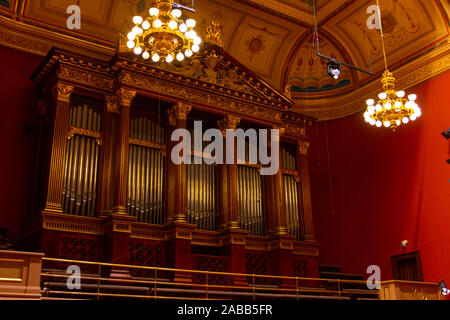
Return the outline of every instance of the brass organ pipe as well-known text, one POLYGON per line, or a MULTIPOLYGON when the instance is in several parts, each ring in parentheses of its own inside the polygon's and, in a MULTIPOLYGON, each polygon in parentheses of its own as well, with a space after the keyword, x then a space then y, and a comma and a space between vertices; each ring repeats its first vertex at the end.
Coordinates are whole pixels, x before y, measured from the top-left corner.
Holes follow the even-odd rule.
MULTIPOLYGON (((88 138, 82 135, 83 151, 82 160, 81 164, 79 168, 80 188, 80 192, 78 194, 80 200, 79 204, 79 213, 81 216, 85 216, 85 207, 84 203, 87 184, 86 181, 87 172, 86 171, 88 167, 89 151, 88 147, 89 143, 88 138)), ((91 115, 90 109, 88 109, 87 105, 83 105, 83 121, 82 128, 87 128, 90 120, 89 118, 91 115)))
POLYGON ((298 185, 296 181, 293 182, 294 190, 293 195, 294 201, 294 205, 295 211, 294 209, 296 221, 296 228, 297 234, 296 232, 297 240, 301 240, 300 228, 299 209, 298 196, 297 198, 298 192, 298 185))
POLYGON ((218 219, 216 205, 216 172, 217 168, 216 166, 212 166, 212 175, 211 177, 213 182, 212 185, 212 191, 211 195, 212 199, 212 210, 214 225, 214 230, 218 229, 217 228, 218 221, 216 220, 218 219))
POLYGON ((249 230, 249 222, 247 214, 246 193, 246 187, 247 189, 246 182, 245 169, 244 165, 239 167, 241 174, 241 179, 242 187, 241 191, 242 207, 242 215, 244 224, 244 228, 245 230, 249 230))
POLYGON ((146 181, 147 185, 146 204, 145 222, 149 223, 150 222, 155 223, 157 222, 157 218, 152 219, 151 214, 151 212, 154 211, 153 208, 151 201, 151 197, 155 187, 154 184, 156 183, 153 181, 152 168, 155 165, 153 161, 153 151, 150 149, 146 149, 147 159, 146 167, 147 169, 146 181))
MULTIPOLYGON (((158 178, 157 200, 158 204, 157 203, 158 209, 158 218, 159 224, 164 224, 164 208, 163 195, 164 167, 164 158, 160 151, 158 150, 159 151, 155 151, 156 156, 158 160, 158 174, 157 178, 158 178)), ((162 140, 161 135, 160 137, 160 143, 162 140)))
MULTIPOLYGON (((146 173, 146 167, 147 163, 146 158, 147 148, 140 146, 140 161, 141 165, 139 167, 139 173, 140 171, 139 180, 140 191, 139 206, 139 221, 142 222, 145 217, 145 208, 146 200, 145 202, 147 192, 145 183, 146 173)), ((145 140, 145 131, 146 123, 145 119, 141 118, 140 125, 140 139, 145 140)))
POLYGON ((261 188, 261 177, 259 173, 260 172, 255 172, 256 177, 258 186, 257 189, 257 197, 258 215, 258 219, 259 235, 263 235, 264 233, 264 224, 262 211, 261 188))
POLYGON ((261 231, 260 228, 260 218, 259 205, 257 193, 259 188, 258 179, 259 178, 257 173, 255 169, 252 168, 254 185, 253 196, 254 197, 253 202, 255 209, 255 226, 256 232, 259 236, 261 231))
POLYGON ((254 205, 255 205, 256 225, 256 231, 259 236, 261 233, 261 223, 259 206, 258 197, 259 183, 258 179, 259 179, 258 171, 257 173, 255 169, 253 169, 253 175, 255 182, 255 189, 253 193, 255 197, 255 198, 253 201, 254 205))
POLYGON ((250 183, 248 175, 248 168, 244 166, 244 173, 245 181, 244 179, 245 185, 245 213, 248 220, 248 224, 247 227, 251 234, 252 232, 252 220, 250 214, 250 205, 249 196, 250 183))
MULTIPOLYGON (((143 163, 142 159, 143 147, 139 146, 137 148, 138 152, 137 157, 137 163, 136 167, 137 167, 136 183, 137 187, 136 202, 137 214, 140 219, 142 218, 141 212, 142 200, 143 187, 142 182, 142 177, 143 163)), ((138 139, 142 139, 142 135, 143 125, 142 118, 139 118, 138 123, 138 139)))
MULTIPOLYGON (((63 212, 66 213, 71 213, 68 209, 70 204, 71 190, 71 178, 73 151, 74 139, 73 141, 73 138, 69 140, 68 145, 68 150, 66 158, 66 164, 65 172, 66 170, 65 178, 65 184, 64 186, 65 190, 64 203, 63 212)), ((70 124, 72 127, 74 120, 74 108, 70 108, 70 124)))
POLYGON ((191 216, 191 209, 190 211, 191 203, 190 195, 191 191, 191 173, 190 175, 191 169, 191 165, 187 165, 186 168, 186 177, 187 181, 186 184, 187 188, 186 197, 186 207, 185 209, 187 221, 190 223, 192 223, 191 216))
POLYGON ((207 187, 206 182, 205 164, 200 164, 199 167, 201 175, 201 191, 200 208, 201 206, 200 213, 203 226, 203 229, 208 229, 208 225, 207 224, 205 206, 206 192, 205 188, 207 187))
MULTIPOLYGON (((127 211, 129 215, 132 215, 131 210, 131 191, 132 187, 131 174, 132 169, 131 165, 131 161, 133 153, 133 147, 130 143, 129 146, 128 165, 129 166, 128 175, 128 179, 127 198, 127 211)), ((130 138, 134 137, 132 135, 133 126, 134 122, 134 118, 131 118, 130 121, 130 134, 129 132, 130 138)))
POLYGON ((290 186, 291 184, 290 180, 290 176, 284 174, 283 178, 284 182, 285 194, 286 210, 285 215, 286 213, 286 219, 288 227, 289 233, 292 234, 293 221, 292 212, 292 203, 290 186))
POLYGON ((252 208, 251 198, 252 186, 253 182, 251 177, 251 173, 248 167, 244 166, 245 174, 245 179, 247 184, 246 191, 246 213, 248 217, 249 221, 249 229, 251 234, 254 234, 254 223, 252 213, 253 215, 252 208))
POLYGON ((208 230, 212 230, 212 224, 210 208, 210 198, 211 194, 210 187, 211 183, 210 178, 210 170, 209 166, 205 162, 204 166, 205 178, 206 181, 205 186, 205 206, 204 210, 207 223, 208 227, 208 230))
MULTIPOLYGON (((89 192, 89 182, 88 182, 90 170, 91 150, 91 139, 87 137, 83 137, 85 141, 85 151, 86 155, 84 160, 85 162, 84 168, 81 166, 82 173, 81 171, 82 179, 82 191, 80 196, 81 198, 81 216, 87 216, 86 208, 87 206, 87 199, 89 192)), ((93 113, 91 108, 88 108, 86 104, 84 107, 87 111, 87 117, 84 128, 90 129, 93 121, 93 113)))
POLYGON ((152 199, 153 187, 154 183, 153 170, 154 163, 152 151, 151 149, 145 147, 141 147, 146 156, 145 161, 143 165, 144 174, 146 178, 146 183, 143 187, 147 190, 145 192, 144 204, 145 208, 143 218, 143 222, 154 224, 156 223, 153 213, 154 209, 153 208, 152 199))
POLYGON ((243 205, 242 193, 243 189, 242 180, 242 175, 241 168, 242 167, 238 166, 238 212, 240 227, 245 230, 245 221, 243 215, 243 208, 242 203, 243 205))
POLYGON ((239 214, 240 218, 241 226, 242 229, 247 230, 248 228, 248 222, 245 215, 245 209, 244 200, 245 202, 244 193, 245 186, 244 183, 244 179, 245 179, 242 166, 238 166, 238 171, 239 191, 239 214))
POLYGON ((297 194, 296 189, 296 183, 294 177, 291 177, 291 200, 292 198, 291 205, 291 212, 293 223, 293 227, 296 238, 298 239, 298 208, 296 205, 296 199, 295 195, 297 194))
MULTIPOLYGON (((73 145, 72 148, 72 159, 71 163, 70 172, 69 187, 68 185, 70 195, 67 213, 74 214, 74 210, 73 209, 75 206, 75 190, 76 192, 75 185, 76 164, 78 160, 78 148, 79 140, 78 140, 75 135, 71 140, 73 145)), ((74 115, 74 125, 75 127, 78 123, 78 107, 74 107, 73 109, 74 115)))
POLYGON ((157 170, 156 164, 157 166, 157 151, 152 149, 150 150, 151 156, 151 177, 152 191, 150 195, 150 200, 149 202, 151 210, 151 219, 152 223, 156 224, 160 224, 161 222, 158 215, 157 211, 156 202, 156 194, 155 189, 154 187, 157 182, 156 179, 157 170))
MULTIPOLYGON (((163 198, 164 184, 163 186, 164 178, 164 170, 165 166, 164 163, 165 159, 162 154, 158 151, 159 165, 159 190, 158 194, 159 210, 160 223, 164 225, 164 203, 163 198)), ((160 138, 163 139, 159 142, 164 142, 164 138, 160 138)))
MULTIPOLYGON (((157 200, 157 185, 158 181, 157 177, 158 171, 158 157, 155 150, 151 149, 146 149, 149 156, 148 163, 149 167, 150 183, 148 202, 151 214, 151 219, 147 220, 154 224, 160 224, 159 218, 157 200)), ((156 141, 156 124, 150 120, 146 119, 147 125, 147 135, 146 140, 152 141, 156 141)))
MULTIPOLYGON (((160 173, 160 152, 157 150, 151 150, 152 154, 154 152, 152 165, 155 169, 154 170, 154 182, 152 186, 152 193, 154 193, 154 203, 152 207, 154 208, 155 221, 159 224, 164 223, 160 221, 160 215, 159 192, 159 185, 160 181, 159 177, 160 173)), ((151 129, 152 127, 151 135, 149 138, 151 141, 159 143, 160 138, 159 137, 159 128, 157 123, 153 122, 149 122, 151 129)))
POLYGON ((284 195, 285 200, 286 204, 286 211, 285 209, 286 215, 286 221, 287 227, 290 233, 290 228, 291 224, 290 219, 290 209, 289 194, 287 176, 285 175, 283 175, 283 180, 284 188, 286 191, 284 195))
MULTIPOLYGON (((97 184, 98 168, 98 164, 100 153, 100 147, 95 141, 94 143, 95 149, 95 153, 94 170, 92 186, 93 186, 92 204, 91 209, 91 215, 93 216, 97 215, 95 213, 97 194, 97 184)), ((98 114, 97 121, 97 125, 96 129, 97 131, 101 131, 101 122, 102 118, 101 114, 98 114)))
MULTIPOLYGON (((93 139, 90 137, 86 137, 87 144, 86 145, 87 152, 86 163, 84 178, 84 191, 83 198, 84 196, 83 207, 83 215, 86 216, 90 215, 89 208, 90 200, 89 202, 90 195, 92 191, 91 184, 91 179, 93 163, 93 139)), ((95 114, 93 113, 91 108, 89 108, 88 129, 92 130, 95 119, 95 114)))
MULTIPOLYGON (((81 200, 82 188, 82 177, 81 172, 82 174, 81 168, 83 168, 85 148, 85 140, 83 136, 82 136, 78 139, 80 139, 80 143, 79 162, 77 168, 77 187, 75 197, 76 195, 75 210, 78 216, 79 215, 80 215, 81 204, 82 198, 81 200)), ((81 107, 81 127, 83 128, 85 125, 85 121, 86 117, 85 112, 85 108, 81 107)))
POLYGON ((255 179, 252 168, 248 167, 247 170, 248 174, 248 178, 250 182, 249 197, 249 212, 252 222, 252 233, 256 235, 256 217, 255 206, 254 197, 255 183, 255 179))

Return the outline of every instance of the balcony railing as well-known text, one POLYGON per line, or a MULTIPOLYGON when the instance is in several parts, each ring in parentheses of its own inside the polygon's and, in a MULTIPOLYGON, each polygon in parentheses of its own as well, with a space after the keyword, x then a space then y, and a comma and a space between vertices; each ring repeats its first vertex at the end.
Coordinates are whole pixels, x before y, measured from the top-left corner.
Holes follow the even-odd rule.
POLYGON ((367 290, 366 281, 296 277, 220 272, 153 267, 50 258, 43 258, 43 270, 41 274, 41 285, 43 298, 57 297, 62 298, 102 299, 115 298, 144 299, 175 299, 198 300, 224 300, 229 299, 252 300, 273 299, 310 300, 314 299, 335 300, 366 299, 379 299, 379 290, 367 290), (66 281, 70 278, 70 284, 77 275, 81 284, 81 289, 70 289, 66 281), (69 265, 78 266, 82 272, 78 275, 65 272, 69 265), (111 273, 121 274, 121 277, 110 277, 111 273), (141 276, 132 276, 138 272, 141 276))

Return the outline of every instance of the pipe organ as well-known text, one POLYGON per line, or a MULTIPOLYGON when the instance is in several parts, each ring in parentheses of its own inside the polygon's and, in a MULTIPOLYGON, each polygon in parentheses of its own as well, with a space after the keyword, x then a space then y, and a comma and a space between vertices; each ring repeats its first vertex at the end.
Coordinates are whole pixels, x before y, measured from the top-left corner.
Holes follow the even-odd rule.
MULTIPOLYGON (((175 64, 147 64, 123 54, 106 61, 57 49, 51 50, 32 77, 42 95, 39 104, 44 113, 43 129, 50 134, 43 134, 42 169, 38 183, 42 191, 38 218, 30 227, 29 234, 40 240, 34 241, 47 256, 65 257, 70 249, 72 258, 97 260, 123 264, 133 263, 136 254, 129 251, 136 247, 154 248, 141 253, 152 255, 139 260, 177 269, 205 268, 196 257, 200 254, 206 256, 210 268, 220 264, 213 261, 230 261, 226 264, 227 272, 242 273, 257 269, 253 264, 262 259, 268 264, 264 272, 283 275, 294 275, 294 266, 307 264, 308 276, 317 276, 319 244, 315 241, 311 206, 307 152, 309 144, 305 128, 315 119, 289 111, 292 101, 264 82, 216 45, 206 45, 195 58, 196 69, 187 61, 175 64), (171 152, 178 142, 170 139, 176 129, 187 129, 194 120, 203 120, 211 128, 217 127, 223 135, 226 129, 247 128, 281 128, 280 170, 273 176, 261 176, 261 163, 250 164, 247 142, 246 163, 176 164, 171 160, 171 152), (69 249, 57 243, 73 243, 69 249)), ((172 277, 186 281, 197 281, 174 271, 172 277)), ((204 155, 191 152, 192 159, 204 155)), ((243 277, 234 280, 242 284, 243 277)))

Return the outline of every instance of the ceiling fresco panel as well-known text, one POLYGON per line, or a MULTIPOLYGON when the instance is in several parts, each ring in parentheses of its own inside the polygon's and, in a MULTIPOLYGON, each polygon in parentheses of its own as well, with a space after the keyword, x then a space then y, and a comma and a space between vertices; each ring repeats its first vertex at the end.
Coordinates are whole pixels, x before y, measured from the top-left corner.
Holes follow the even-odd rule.
MULTIPOLYGON (((442 39, 448 36, 448 31, 442 20, 432 19, 439 14, 435 1, 412 0, 383 1, 382 12, 382 20, 389 66, 400 63, 404 59, 424 49, 438 39, 442 39)), ((369 30, 367 26, 367 20, 369 16, 366 11, 373 1, 357 2, 328 22, 324 28, 329 32, 336 36, 340 43, 346 48, 355 64, 363 67, 367 66, 367 62, 370 56, 375 73, 381 71, 384 67, 379 30, 369 30)), ((368 77, 364 74, 359 73, 358 76, 363 79, 368 77)))

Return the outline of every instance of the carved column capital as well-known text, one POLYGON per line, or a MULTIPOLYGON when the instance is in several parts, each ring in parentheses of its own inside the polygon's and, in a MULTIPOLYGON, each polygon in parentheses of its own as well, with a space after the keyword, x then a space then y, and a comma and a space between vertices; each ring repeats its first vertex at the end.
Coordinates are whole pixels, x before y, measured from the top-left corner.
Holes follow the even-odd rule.
POLYGON ((105 97, 106 101, 107 112, 114 113, 120 113, 119 101, 116 94, 111 96, 107 96, 105 97))
POLYGON ((229 129, 235 130, 241 120, 241 118, 231 115, 226 115, 225 117, 217 122, 218 129, 225 135, 226 130, 229 129))
POLYGON ((117 100, 121 107, 130 107, 132 102, 138 92, 124 88, 121 88, 116 92, 117 100))
POLYGON ((298 149, 300 154, 305 156, 308 155, 308 151, 310 146, 310 142, 299 140, 298 143, 298 149))
POLYGON ((57 82, 53 87, 52 90, 52 94, 55 99, 59 101, 66 102, 70 102, 70 97, 74 90, 74 87, 72 86, 57 82))
POLYGON ((176 126, 176 120, 186 120, 188 115, 192 108, 192 106, 184 103, 179 102, 167 111, 170 125, 175 126, 176 126))

